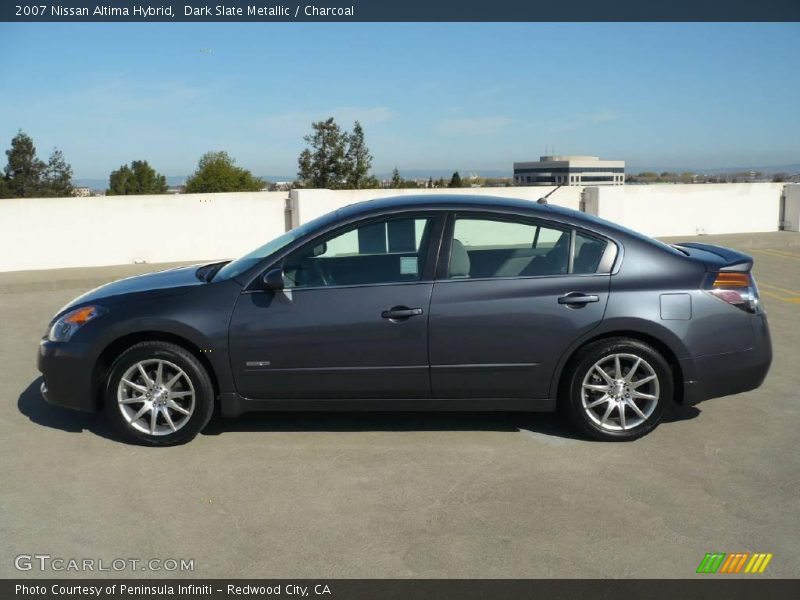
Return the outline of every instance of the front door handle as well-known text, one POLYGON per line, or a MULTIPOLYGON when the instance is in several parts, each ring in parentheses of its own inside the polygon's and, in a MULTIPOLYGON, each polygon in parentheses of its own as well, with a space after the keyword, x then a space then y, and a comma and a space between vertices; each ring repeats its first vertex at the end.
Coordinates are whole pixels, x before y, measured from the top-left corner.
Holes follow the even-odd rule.
POLYGON ((405 306, 395 306, 388 310, 382 310, 381 317, 385 319, 396 320, 405 319, 423 314, 422 308, 409 308, 405 306))
POLYGON ((574 292, 558 297, 558 303, 568 305, 583 305, 589 303, 599 302, 599 295, 590 295, 574 292))

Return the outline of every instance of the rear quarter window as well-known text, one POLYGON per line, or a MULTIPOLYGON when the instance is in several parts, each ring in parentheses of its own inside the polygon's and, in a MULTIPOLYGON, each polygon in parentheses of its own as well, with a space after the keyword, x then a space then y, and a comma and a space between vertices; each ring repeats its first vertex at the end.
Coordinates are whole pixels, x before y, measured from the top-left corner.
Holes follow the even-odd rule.
POLYGON ((575 251, 573 263, 573 274, 592 274, 597 272, 601 261, 605 252, 608 242, 604 239, 578 232, 576 232, 575 243, 575 251))

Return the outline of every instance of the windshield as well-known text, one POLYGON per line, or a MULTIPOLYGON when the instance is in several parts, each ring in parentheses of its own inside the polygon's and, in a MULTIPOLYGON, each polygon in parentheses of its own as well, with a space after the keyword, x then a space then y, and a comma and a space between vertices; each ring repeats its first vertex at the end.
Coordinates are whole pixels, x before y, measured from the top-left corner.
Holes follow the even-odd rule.
POLYGON ((304 236, 319 226, 320 219, 315 219, 285 233, 222 267, 213 278, 213 281, 227 280, 236 277, 258 263, 263 259, 287 246, 296 240, 304 236))

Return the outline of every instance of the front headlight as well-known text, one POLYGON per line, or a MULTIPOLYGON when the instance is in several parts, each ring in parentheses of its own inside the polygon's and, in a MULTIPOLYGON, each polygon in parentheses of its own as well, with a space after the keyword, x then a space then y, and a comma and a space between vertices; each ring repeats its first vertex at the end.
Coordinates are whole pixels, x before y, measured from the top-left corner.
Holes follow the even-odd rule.
POLYGON ((97 305, 88 305, 68 312, 63 315, 54 322, 50 328, 47 336, 49 341, 54 342, 67 342, 73 336, 76 331, 86 323, 96 317, 107 312, 107 309, 97 305))

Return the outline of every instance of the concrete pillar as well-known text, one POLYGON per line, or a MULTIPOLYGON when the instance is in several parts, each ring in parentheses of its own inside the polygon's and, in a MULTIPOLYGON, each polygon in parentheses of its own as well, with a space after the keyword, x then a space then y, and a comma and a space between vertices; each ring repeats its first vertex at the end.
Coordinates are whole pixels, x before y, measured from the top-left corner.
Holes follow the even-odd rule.
POLYGON ((595 186, 590 186, 583 189, 581 196, 581 210, 590 215, 599 216, 599 188, 595 186))
POLYGON ((299 199, 300 190, 294 189, 289 191, 289 196, 285 204, 285 225, 286 227, 285 232, 296 227, 300 224, 299 206, 300 198, 299 199))
POLYGON ((789 184, 784 187, 783 193, 782 212, 781 218, 783 229, 790 231, 800 232, 800 184, 789 184))

